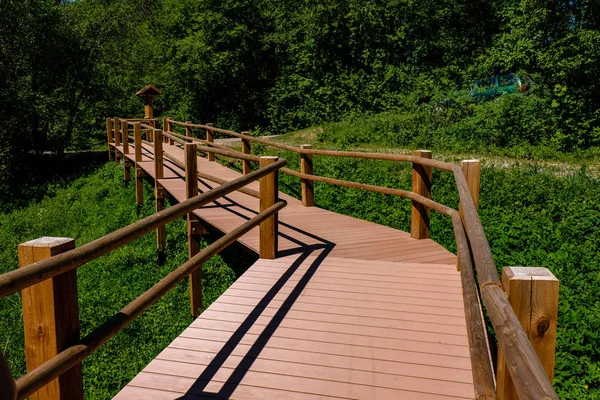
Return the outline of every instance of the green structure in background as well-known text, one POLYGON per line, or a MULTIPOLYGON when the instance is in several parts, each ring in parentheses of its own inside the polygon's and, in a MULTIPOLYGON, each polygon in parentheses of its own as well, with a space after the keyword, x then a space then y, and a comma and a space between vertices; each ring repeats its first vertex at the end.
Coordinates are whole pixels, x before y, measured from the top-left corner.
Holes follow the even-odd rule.
POLYGON ((511 73, 509 74, 492 76, 489 79, 477 81, 471 88, 471 94, 475 100, 489 100, 503 94, 526 93, 530 90, 533 84, 532 80, 526 76, 520 76, 511 73))

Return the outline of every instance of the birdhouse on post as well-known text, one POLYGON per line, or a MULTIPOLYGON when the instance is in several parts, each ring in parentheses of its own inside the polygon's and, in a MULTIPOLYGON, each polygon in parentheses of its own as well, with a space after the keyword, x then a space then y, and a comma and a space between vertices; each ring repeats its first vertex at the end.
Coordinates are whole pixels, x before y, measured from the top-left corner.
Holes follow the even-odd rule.
POLYGON ((136 96, 144 98, 144 118, 148 119, 149 118, 153 118, 152 99, 153 97, 161 94, 161 91, 153 85, 147 85, 136 93, 136 96))

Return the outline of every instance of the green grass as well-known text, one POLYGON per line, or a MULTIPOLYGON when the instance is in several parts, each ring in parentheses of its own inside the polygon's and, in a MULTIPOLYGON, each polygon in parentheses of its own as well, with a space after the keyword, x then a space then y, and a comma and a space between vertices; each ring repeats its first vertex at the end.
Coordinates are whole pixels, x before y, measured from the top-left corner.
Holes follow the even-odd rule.
MULTIPOLYGON (((52 195, 34 204, 9 213, 0 214, 0 274, 18 268, 17 247, 19 243, 42 236, 74 237, 78 246, 112 232, 154 212, 152 190, 148 184, 145 188, 145 202, 138 217, 136 213, 134 184, 124 186, 122 168, 110 163, 102 166, 88 175, 75 180, 65 187, 53 190, 52 195)), ((156 264, 155 236, 153 232, 78 269, 78 295, 82 336, 87 334, 178 266, 187 260, 187 244, 184 219, 179 219, 167 225, 167 262, 161 266, 156 264)), ((168 293, 163 298, 83 362, 85 397, 91 399, 107 399, 112 397, 181 332, 192 320, 189 310, 189 289, 187 279, 168 293)), ((16 378, 25 373, 23 333, 20 294, 15 294, 0 300, 0 349, 5 355, 16 378)), ((227 288, 252 259, 239 256, 234 248, 222 256, 214 257, 203 266, 203 294, 206 307, 227 288)))

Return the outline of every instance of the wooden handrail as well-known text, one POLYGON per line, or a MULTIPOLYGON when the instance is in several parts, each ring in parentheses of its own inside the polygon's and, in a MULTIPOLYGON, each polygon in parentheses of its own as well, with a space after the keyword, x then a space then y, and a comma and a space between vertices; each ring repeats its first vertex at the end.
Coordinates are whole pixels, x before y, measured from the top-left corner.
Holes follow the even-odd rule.
POLYGON ((17 399, 21 400, 26 398, 57 377, 68 370, 91 354, 99 347, 120 331, 144 311, 157 301, 167 292, 199 268, 210 258, 215 255, 252 229, 275 214, 288 204, 284 201, 279 201, 233 230, 191 258, 166 276, 144 293, 131 302, 108 320, 74 345, 61 352, 34 370, 17 380, 17 399))
POLYGON ((285 159, 281 159, 266 167, 257 170, 192 198, 116 231, 73 250, 66 252, 54 257, 0 275, 0 298, 7 296, 34 284, 79 267, 150 232, 158 227, 170 222, 204 205, 212 202, 282 167, 288 163, 285 159))
MULTIPOLYGON (((210 147, 213 147, 224 150, 233 151, 231 148, 203 139, 193 137, 180 134, 176 132, 171 131, 169 133, 183 140, 187 140, 189 142, 195 142, 202 143, 210 147)), ((170 122, 174 122, 176 121, 172 121, 170 122)))
POLYGON ((463 213, 463 222, 470 243, 478 278, 481 297, 504 354, 508 368, 520 399, 558 399, 550 381, 502 288, 495 263, 472 197, 462 170, 459 166, 455 166, 453 170, 460 198, 460 203, 463 213))
POLYGON ((309 174, 303 174, 294 170, 285 167, 280 169, 280 171, 302 179, 321 182, 346 187, 397 196, 409 199, 416 201, 441 213, 450 217, 456 210, 434 201, 428 198, 421 196, 410 191, 389 188, 336 179, 309 174))
POLYGON ((460 262, 460 270, 465 314, 475 395, 475 399, 479 400, 490 399, 496 399, 495 382, 493 367, 489 356, 486 329, 482 321, 482 313, 480 307, 480 302, 471 257, 471 251, 464 227, 459 213, 454 209, 450 215, 452 220, 458 254, 460 262))

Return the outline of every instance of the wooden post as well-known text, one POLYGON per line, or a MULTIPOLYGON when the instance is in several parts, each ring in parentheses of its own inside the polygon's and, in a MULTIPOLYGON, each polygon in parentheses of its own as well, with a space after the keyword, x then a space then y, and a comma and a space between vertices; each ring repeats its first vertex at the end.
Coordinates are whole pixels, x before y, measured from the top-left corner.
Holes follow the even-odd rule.
MULTIPOLYGON (((305 179, 301 179, 302 205, 306 207, 310 207, 315 205, 314 200, 314 186, 313 181, 305 179)), ((302 174, 313 175, 313 159, 312 155, 308 154, 304 154, 300 153, 300 171, 302 174)), ((300 146, 301 149, 312 149, 312 145, 308 144, 305 144, 300 146)))
MULTIPOLYGON (((269 259, 275 259, 277 253, 278 243, 278 215, 277 213, 260 223, 260 235, 259 252, 260 258, 269 259)), ((259 203, 261 212, 272 206, 278 200, 278 171, 275 171, 261 178, 259 183, 260 193, 259 203)), ((277 161, 279 157, 266 156, 260 157, 260 168, 265 167, 277 161)))
MULTIPOLYGON (((411 237, 418 239, 424 239, 429 238, 430 216, 430 208, 422 205, 418 202, 412 201, 411 220, 411 237)), ((427 198, 431 198, 431 186, 432 168, 415 163, 413 163, 412 176, 412 192, 418 194, 427 198)), ((413 152, 414 156, 432 159, 432 155, 431 151, 425 150, 418 150, 413 152)))
POLYGON ((142 150, 141 127, 141 123, 137 122, 134 125, 134 140, 135 162, 136 193, 136 204, 139 208, 143 203, 143 171, 138 164, 142 161, 142 150))
MULTIPOLYGON (((169 132, 173 132, 173 125, 171 122, 172 117, 167 117, 163 119, 163 130, 169 132)), ((165 142, 169 144, 170 145, 174 145, 174 140, 170 137, 166 137, 165 135, 165 142)))
POLYGON ((112 123, 112 119, 110 118, 106 118, 107 139, 108 145, 108 155, 109 161, 114 159, 113 158, 113 153, 112 144, 113 140, 112 123))
MULTIPOLYGON (((476 208, 478 208, 480 185, 480 160, 462 160, 461 163, 461 167, 474 202, 476 208)), ((460 260, 460 253, 457 256, 457 270, 460 270, 461 261, 460 260)), ((461 218, 461 220, 464 219, 462 207, 459 202, 459 211, 461 218)))
POLYGON ((123 153, 124 155, 129 154, 129 144, 128 135, 129 131, 128 126, 128 122, 123 120, 121 124, 122 128, 122 137, 123 153))
MULTIPOLYGON (((193 137, 192 128, 193 127, 187 126, 186 125, 185 130, 186 137, 193 137)), ((186 124, 190 124, 193 122, 189 121, 186 121, 186 124)))
MULTIPOLYGON (((244 154, 251 154, 251 146, 250 142, 246 139, 241 138, 241 142, 242 152, 244 154)), ((242 160, 242 167, 243 173, 244 175, 248 174, 253 171, 252 170, 251 166, 250 161, 246 160, 242 160)), ((251 134, 247 131, 244 131, 240 133, 244 135, 248 135, 251 134)))
MULTIPOLYGON (((187 199, 198 195, 197 147, 196 143, 185 143, 185 172, 186 194, 187 199)), ((200 268, 191 274, 190 279, 190 300, 191 314, 195 317, 199 315, 202 308, 202 274, 200 268)), ((187 213, 188 254, 190 259, 200 251, 200 247, 199 232, 196 232, 200 224, 197 217, 192 213, 187 213)))
MULTIPOLYGON (((79 340, 79 321, 77 295, 77 284, 76 271, 72 270, 22 290, 22 302, 24 326, 26 360, 27 370, 31 371, 79 340)), ((81 362, 45 386, 29 398, 33 400, 83 399, 83 387, 81 362)), ((75 240, 68 238, 42 237, 19 245, 18 249, 19 263, 20 267, 24 267, 35 262, 43 260, 75 248, 75 240)))
POLYGON ((113 120, 114 124, 114 133, 115 147, 114 152, 115 150, 115 163, 119 164, 119 153, 116 147, 120 145, 120 136, 119 123, 119 119, 115 117, 113 120))
MULTIPOLYGON (((161 130, 158 129, 154 131, 154 156, 155 178, 155 200, 156 212, 161 212, 164 208, 164 191, 159 182, 159 180, 164 178, 163 157, 163 136, 161 130)), ((166 234, 166 229, 164 225, 157 228, 157 239, 158 263, 161 264, 165 262, 166 234)))
MULTIPOLYGON (((502 282, 503 288, 514 311, 525 331, 548 377, 552 381, 554 367, 558 311, 559 281, 547 268, 521 267, 504 267, 502 271, 502 282)), ((501 348, 498 350, 497 394, 499 400, 518 400, 517 394, 510 376, 509 368, 506 364, 501 348)))
POLYGON ((479 160, 463 160, 461 163, 461 168, 464 174, 471 194, 476 207, 478 208, 480 187, 480 172, 481 164, 479 160))
POLYGON ((124 170, 124 181, 129 182, 131 178, 130 169, 131 166, 129 160, 126 156, 129 152, 129 135, 128 122, 123 120, 122 125, 123 150, 124 170))
MULTIPOLYGON (((206 129, 206 138, 208 142, 213 143, 214 141, 213 131, 209 128, 210 129, 206 129)), ((215 160, 214 153, 210 152, 207 152, 207 160, 209 161, 213 161, 215 160)), ((206 125, 209 127, 214 127, 214 123, 207 123, 206 125)))

